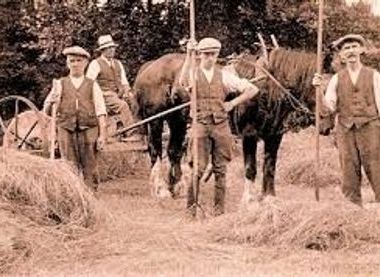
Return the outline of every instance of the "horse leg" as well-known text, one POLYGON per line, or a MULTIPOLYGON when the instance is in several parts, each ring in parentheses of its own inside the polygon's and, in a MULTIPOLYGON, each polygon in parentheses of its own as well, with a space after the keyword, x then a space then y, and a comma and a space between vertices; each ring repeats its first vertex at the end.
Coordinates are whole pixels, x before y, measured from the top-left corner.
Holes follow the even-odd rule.
POLYGON ((247 204, 253 199, 252 191, 257 172, 256 163, 256 158, 257 146, 258 138, 255 136, 243 136, 243 153, 244 157, 245 175, 244 190, 242 200, 242 204, 247 204))
POLYGON ((282 140, 283 135, 278 135, 276 136, 272 136, 264 139, 265 146, 264 147, 265 155, 264 159, 263 172, 264 172, 263 179, 263 195, 271 195, 275 196, 275 191, 274 182, 276 167, 277 158, 278 150, 282 140))
POLYGON ((155 164, 158 158, 162 159, 162 138, 163 126, 163 122, 160 118, 149 123, 148 128, 148 151, 150 156, 151 162, 151 166, 152 168, 155 164))
POLYGON ((181 161, 183 154, 184 148, 183 150, 183 145, 185 140, 186 130, 186 124, 187 126, 186 118, 180 113, 175 113, 170 116, 167 120, 170 131, 170 135, 168 147, 168 156, 170 163, 169 178, 169 189, 172 194, 174 193, 174 188, 176 183, 178 183, 182 175, 181 165, 181 161))

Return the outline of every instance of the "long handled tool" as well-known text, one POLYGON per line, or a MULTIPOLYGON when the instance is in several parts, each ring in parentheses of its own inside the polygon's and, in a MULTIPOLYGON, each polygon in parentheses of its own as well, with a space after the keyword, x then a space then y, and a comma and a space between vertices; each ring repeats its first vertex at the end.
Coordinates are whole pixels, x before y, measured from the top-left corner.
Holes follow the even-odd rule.
MULTIPOLYGON (((198 169, 199 165, 198 164, 198 147, 197 124, 197 92, 195 70, 196 72, 196 52, 193 50, 191 54, 191 74, 190 78, 191 84, 191 93, 192 91, 191 100, 192 127, 192 138, 193 136, 192 143, 193 141, 192 150, 192 157, 193 165, 192 180, 194 195, 194 211, 196 216, 196 211, 198 204, 199 188, 198 169)), ((193 42, 195 41, 195 9, 194 0, 190 0, 190 37, 193 42)))
MULTIPOLYGON (((55 157, 55 150, 56 132, 56 121, 57 107, 57 103, 53 103, 51 109, 51 120, 50 139, 50 159, 54 159, 55 157)), ((53 89, 55 92, 58 88, 58 80, 54 79, 53 80, 53 89)))
MULTIPOLYGON (((321 95, 321 89, 319 85, 316 89, 316 117, 315 115, 316 121, 316 130, 315 139, 316 143, 315 156, 316 160, 315 167, 315 197, 318 202, 320 198, 319 176, 320 164, 320 145, 319 136, 320 116, 319 118, 320 110, 320 104, 321 104, 319 100, 321 95)), ((323 30, 323 14, 324 2, 323 0, 319 0, 319 8, 318 27, 318 31, 317 54, 317 72, 320 76, 322 72, 322 52, 323 30)))

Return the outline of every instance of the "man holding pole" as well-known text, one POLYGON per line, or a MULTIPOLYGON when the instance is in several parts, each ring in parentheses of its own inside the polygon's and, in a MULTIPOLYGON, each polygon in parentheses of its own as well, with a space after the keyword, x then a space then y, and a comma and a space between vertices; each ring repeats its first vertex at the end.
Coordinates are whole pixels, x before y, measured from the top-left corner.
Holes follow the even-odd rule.
POLYGON ((64 49, 63 53, 66 57, 67 65, 69 69, 69 75, 53 82, 53 88, 45 101, 43 110, 48 114, 54 105, 56 105, 57 116, 58 138, 57 138, 61 155, 65 159, 74 163, 79 172, 82 171, 85 182, 88 186, 96 190, 98 181, 97 162, 97 151, 102 150, 105 142, 106 130, 105 124, 106 110, 102 92, 98 84, 84 76, 86 66, 87 66, 90 56, 89 52, 78 46, 72 46, 64 49))
MULTIPOLYGON (((195 80, 197 104, 195 126, 192 126, 193 140, 197 139, 198 165, 198 172, 195 173, 199 181, 207 167, 210 155, 215 179, 214 210, 214 215, 217 216, 224 213, 224 206, 226 183, 226 165, 231 159, 231 154, 232 138, 228 123, 228 112, 232 110, 235 106, 256 96, 259 92, 258 88, 245 79, 241 79, 226 71, 221 70, 216 64, 217 59, 221 48, 221 43, 217 40, 213 38, 204 38, 199 42, 198 47, 191 40, 188 44, 186 57, 179 80, 180 86, 187 88, 191 85, 190 75, 191 59, 191 51, 199 50, 200 59, 200 63, 195 70, 195 80), (241 93, 238 97, 228 102, 224 102, 228 91, 237 91, 241 93)), ((198 190, 194 188, 194 184, 190 184, 188 190, 187 203, 187 207, 194 216, 195 212, 198 190)))
MULTIPOLYGON (((337 137, 340 161, 343 175, 343 181, 342 192, 349 200, 358 205, 362 205, 361 188, 361 178, 362 180, 361 168, 363 167, 375 194, 375 201, 380 202, 380 146, 379 142, 380 134, 380 119, 379 115, 380 107, 380 75, 377 71, 363 65, 361 61, 361 55, 365 50, 365 39, 360 35, 354 34, 350 34, 340 38, 334 43, 335 47, 339 52, 341 59, 345 61, 345 67, 336 73, 329 82, 323 99, 323 103, 331 112, 335 112, 338 118, 337 122, 337 137)), ((316 74, 313 80, 313 85, 320 86, 322 82, 322 75, 316 74)))

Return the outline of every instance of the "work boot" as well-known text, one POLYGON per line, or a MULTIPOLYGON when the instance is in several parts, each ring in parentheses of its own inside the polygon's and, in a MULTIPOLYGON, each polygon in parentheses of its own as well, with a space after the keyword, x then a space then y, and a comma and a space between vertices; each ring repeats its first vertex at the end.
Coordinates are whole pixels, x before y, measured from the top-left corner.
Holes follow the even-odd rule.
POLYGON ((215 177, 215 183, 214 202, 214 216, 218 216, 224 214, 225 191, 226 189, 226 179, 225 175, 216 174, 215 177))

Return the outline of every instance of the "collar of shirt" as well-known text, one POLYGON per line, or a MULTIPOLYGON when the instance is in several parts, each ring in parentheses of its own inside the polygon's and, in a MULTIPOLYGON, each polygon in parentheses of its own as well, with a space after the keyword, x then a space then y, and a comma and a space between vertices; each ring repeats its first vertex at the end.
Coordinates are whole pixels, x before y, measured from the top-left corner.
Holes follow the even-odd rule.
POLYGON ((76 77, 70 76, 70 79, 75 88, 78 89, 81 85, 84 80, 84 75, 80 76, 82 77, 76 77))
POLYGON ((351 80, 354 85, 356 84, 358 77, 363 66, 361 64, 356 70, 352 70, 348 68, 348 72, 351 80))
POLYGON ((115 59, 110 60, 103 55, 101 55, 100 58, 102 58, 109 66, 113 66, 115 61, 113 60, 115 59))
POLYGON ((211 83, 214 73, 214 67, 213 67, 209 70, 202 68, 201 69, 206 78, 209 83, 211 83))

